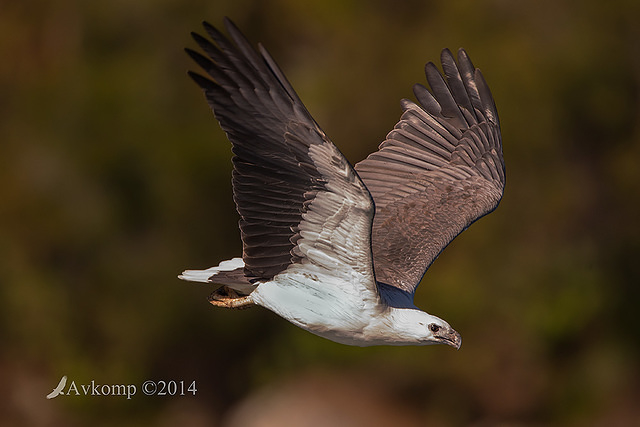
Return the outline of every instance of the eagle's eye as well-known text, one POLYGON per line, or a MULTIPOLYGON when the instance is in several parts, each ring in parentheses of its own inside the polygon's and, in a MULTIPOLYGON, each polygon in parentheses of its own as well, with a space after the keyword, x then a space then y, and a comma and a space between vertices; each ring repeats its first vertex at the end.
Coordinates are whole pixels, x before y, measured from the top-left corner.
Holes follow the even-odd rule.
POLYGON ((436 333, 439 331, 440 327, 440 326, 434 323, 433 323, 429 325, 429 330, 430 328, 431 332, 436 333))

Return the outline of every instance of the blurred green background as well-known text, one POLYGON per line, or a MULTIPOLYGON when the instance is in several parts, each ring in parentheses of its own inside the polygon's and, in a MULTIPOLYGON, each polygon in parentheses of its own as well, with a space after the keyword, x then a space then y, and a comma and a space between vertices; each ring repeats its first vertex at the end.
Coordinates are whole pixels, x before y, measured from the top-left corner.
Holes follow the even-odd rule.
POLYGON ((637 268, 640 251, 640 107, 640 1, 562 1, 291 1, 116 0, 106 2, 0 1, 0 388, 0 423, 4 426, 95 426, 122 425, 257 426, 640 425, 640 275, 637 268), (355 163, 375 149, 400 116, 399 98, 412 96, 412 83, 424 82, 423 65, 438 60, 441 48, 465 47, 490 84, 500 113, 508 178, 505 195, 498 209, 457 238, 432 266, 417 294, 417 305, 448 320, 464 337, 460 352, 444 346, 408 348, 351 348, 320 339, 259 308, 242 311, 216 310, 205 301, 212 287, 179 281, 176 277, 184 268, 206 268, 242 253, 230 183, 230 146, 186 71, 195 68, 182 49, 195 46, 188 35, 205 19, 219 26, 224 15, 230 16, 253 42, 262 41, 280 64, 312 114, 349 160, 355 163), (44 399, 64 374, 79 384, 136 384, 139 392, 130 400, 115 396, 66 396, 44 399), (138 387, 145 379, 197 382, 197 395, 145 397, 138 387))

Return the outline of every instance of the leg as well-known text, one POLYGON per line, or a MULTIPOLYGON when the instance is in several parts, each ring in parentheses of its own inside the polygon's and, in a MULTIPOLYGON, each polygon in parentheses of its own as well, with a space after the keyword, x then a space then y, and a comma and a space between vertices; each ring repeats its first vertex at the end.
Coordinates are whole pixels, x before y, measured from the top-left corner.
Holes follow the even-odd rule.
POLYGON ((251 295, 239 296, 236 291, 226 286, 222 286, 215 291, 209 296, 208 301, 213 305, 219 307, 233 309, 242 309, 249 308, 254 305, 251 295))

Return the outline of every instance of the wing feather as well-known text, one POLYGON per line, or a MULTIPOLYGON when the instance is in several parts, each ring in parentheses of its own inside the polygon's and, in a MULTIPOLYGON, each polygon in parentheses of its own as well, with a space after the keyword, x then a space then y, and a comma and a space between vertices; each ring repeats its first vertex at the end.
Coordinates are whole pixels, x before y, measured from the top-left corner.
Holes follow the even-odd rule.
POLYGON ((314 121, 276 63, 261 45, 257 52, 232 22, 225 18, 225 25, 229 39, 209 23, 202 24, 212 41, 195 33, 192 37, 206 55, 187 49, 187 53, 211 78, 190 72, 190 76, 203 89, 208 102, 232 144, 234 170, 232 179, 234 198, 240 217, 239 223, 243 245, 244 276, 251 281, 272 279, 280 274, 290 274, 291 268, 309 264, 331 276, 330 267, 338 265, 340 274, 360 273, 365 279, 361 281, 374 298, 378 295, 373 273, 370 237, 374 206, 370 194, 352 167, 314 121))
POLYGON ((401 102, 404 111, 399 122, 376 151, 354 167, 373 196, 376 207, 372 233, 372 247, 376 277, 379 281, 413 294, 427 268, 450 241, 477 219, 495 209, 502 196, 505 183, 505 174, 498 117, 493 98, 481 73, 474 66, 464 50, 459 50, 457 63, 449 49, 444 49, 441 56, 444 77, 432 62, 426 65, 425 72, 431 91, 421 84, 414 85, 414 93, 420 105, 407 100, 401 102))

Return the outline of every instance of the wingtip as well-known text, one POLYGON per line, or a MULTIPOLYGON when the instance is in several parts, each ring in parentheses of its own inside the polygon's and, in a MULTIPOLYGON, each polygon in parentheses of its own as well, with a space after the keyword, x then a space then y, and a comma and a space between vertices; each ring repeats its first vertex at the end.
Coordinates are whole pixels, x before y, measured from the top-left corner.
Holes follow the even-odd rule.
POLYGON ((438 72, 437 67, 432 61, 430 61, 426 63, 424 69, 425 75, 428 77, 430 73, 433 73, 434 71, 438 72))
POLYGON ((449 57, 453 58, 453 55, 450 49, 448 48, 443 48, 441 52, 440 59, 441 57, 441 62, 443 61, 445 57, 449 57))
MULTIPOLYGON (((209 21, 205 20, 204 19, 201 23, 202 27, 206 30, 205 31, 209 32, 209 30, 215 28, 209 21)), ((192 35, 194 34, 192 31, 192 35)))
POLYGON ((229 18, 225 16, 223 20, 225 29, 230 36, 237 44, 239 40, 247 39, 233 21, 229 18))
POLYGON ((457 58, 459 63, 467 63, 470 69, 474 70, 476 69, 472 62, 470 57, 464 48, 460 47, 462 48, 459 48, 457 54, 457 58))
POLYGON ((207 78, 203 76, 198 73, 188 69, 187 74, 201 89, 205 91, 210 90, 215 83, 207 78))
POLYGON ((239 31, 238 27, 235 24, 228 16, 224 16, 223 19, 223 24, 227 30, 228 31, 230 32, 234 30, 239 31))
POLYGON ((217 35, 221 35, 221 34, 214 25, 213 25, 207 21, 202 21, 202 25, 206 32, 213 38, 217 35))

